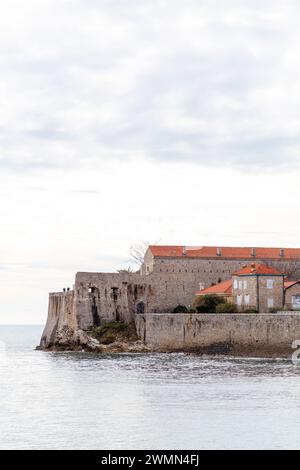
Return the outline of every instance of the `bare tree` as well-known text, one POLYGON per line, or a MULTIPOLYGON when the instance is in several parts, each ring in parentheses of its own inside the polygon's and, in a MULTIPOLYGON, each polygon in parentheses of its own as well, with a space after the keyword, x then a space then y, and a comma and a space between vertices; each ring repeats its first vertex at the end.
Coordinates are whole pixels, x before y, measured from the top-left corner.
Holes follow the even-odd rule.
POLYGON ((140 267, 143 263, 145 254, 150 244, 150 242, 141 242, 143 243, 132 245, 130 248, 130 254, 133 259, 137 265, 138 264, 140 267))
POLYGON ((116 271, 121 274, 124 273, 130 274, 134 274, 136 272, 130 267, 126 267, 128 268, 122 268, 116 271))
POLYGON ((300 260, 294 259, 296 260, 289 261, 284 264, 284 271, 287 276, 288 279, 293 280, 298 280, 300 277, 300 260))

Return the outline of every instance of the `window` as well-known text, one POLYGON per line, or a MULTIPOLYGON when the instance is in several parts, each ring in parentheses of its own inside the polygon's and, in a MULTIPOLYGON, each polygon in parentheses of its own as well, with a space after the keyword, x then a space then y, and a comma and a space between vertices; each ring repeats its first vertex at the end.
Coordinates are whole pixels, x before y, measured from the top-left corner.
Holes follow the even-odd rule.
POLYGON ((145 307, 144 302, 139 302, 136 306, 136 313, 139 314, 144 314, 145 312, 145 307))
POLYGON ((245 294, 244 298, 244 302, 246 306, 249 306, 250 304, 250 296, 249 294, 245 294))
POLYGON ((272 298, 268 298, 267 303, 268 308, 273 308, 274 306, 274 299, 272 298))
POLYGON ((237 298, 237 305, 240 306, 242 305, 242 295, 238 295, 237 298))
POLYGON ((238 287, 238 283, 237 279, 234 279, 233 286, 234 289, 237 289, 238 287))
POLYGON ((205 286, 203 282, 200 282, 199 285, 199 290, 201 291, 205 289, 205 286))
POLYGON ((297 295, 292 296, 292 307, 295 309, 299 309, 300 307, 300 296, 299 294, 295 294, 297 295))
POLYGON ((243 289, 243 281, 239 281, 239 289, 243 289))
POLYGON ((267 289, 273 289, 274 284, 274 280, 272 279, 267 279, 267 289))
POLYGON ((248 281, 244 280, 243 285, 244 289, 247 289, 247 282, 248 281))

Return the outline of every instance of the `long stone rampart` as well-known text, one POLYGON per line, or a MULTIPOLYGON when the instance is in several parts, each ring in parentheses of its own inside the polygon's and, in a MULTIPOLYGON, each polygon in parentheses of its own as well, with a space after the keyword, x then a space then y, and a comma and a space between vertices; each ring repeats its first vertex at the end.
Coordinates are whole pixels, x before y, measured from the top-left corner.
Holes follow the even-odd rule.
POLYGON ((138 335, 150 348, 167 351, 195 351, 213 353, 230 353, 260 355, 292 355, 292 343, 300 338, 300 314, 294 314, 154 314, 136 315, 136 323, 138 335))

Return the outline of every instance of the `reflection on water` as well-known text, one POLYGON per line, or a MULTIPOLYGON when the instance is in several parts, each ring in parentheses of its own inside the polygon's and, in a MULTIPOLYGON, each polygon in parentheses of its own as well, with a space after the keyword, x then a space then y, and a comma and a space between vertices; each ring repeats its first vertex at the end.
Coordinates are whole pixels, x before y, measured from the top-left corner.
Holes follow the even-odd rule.
POLYGON ((280 448, 297 448, 300 425, 300 367, 295 367, 290 360, 231 358, 206 358, 181 354, 119 354, 99 355, 76 353, 45 353, 32 350, 40 338, 41 327, 0 327, 0 340, 6 344, 5 360, 0 361, 0 448, 40 448, 137 449, 280 448))

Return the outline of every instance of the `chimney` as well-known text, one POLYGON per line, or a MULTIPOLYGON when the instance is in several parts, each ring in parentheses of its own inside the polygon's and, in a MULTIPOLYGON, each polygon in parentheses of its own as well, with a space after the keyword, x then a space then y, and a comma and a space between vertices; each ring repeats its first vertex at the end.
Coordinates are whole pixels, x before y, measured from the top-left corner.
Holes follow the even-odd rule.
POLYGON ((280 249, 280 257, 284 257, 285 255, 285 250, 284 249, 280 249))
POLYGON ((187 253, 186 246, 183 246, 182 249, 182 255, 185 256, 186 256, 187 253))
POLYGON ((256 250, 257 249, 253 248, 251 250, 251 256, 254 257, 256 256, 256 250))
POLYGON ((221 248, 217 248, 217 256, 222 256, 222 252, 221 248))

